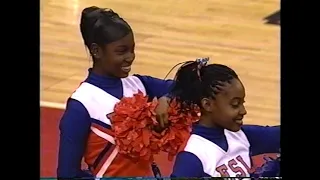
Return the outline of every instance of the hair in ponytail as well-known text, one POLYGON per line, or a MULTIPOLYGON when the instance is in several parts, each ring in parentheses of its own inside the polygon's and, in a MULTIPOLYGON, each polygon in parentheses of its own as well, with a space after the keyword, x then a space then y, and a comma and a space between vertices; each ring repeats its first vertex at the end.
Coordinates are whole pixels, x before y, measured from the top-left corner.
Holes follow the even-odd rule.
POLYGON ((102 46, 118 40, 122 38, 128 34, 132 32, 130 25, 115 12, 111 9, 105 8, 101 8, 94 6, 83 9, 81 16, 80 29, 83 40, 88 49, 90 49, 90 46, 94 43, 99 44, 97 45, 102 46))

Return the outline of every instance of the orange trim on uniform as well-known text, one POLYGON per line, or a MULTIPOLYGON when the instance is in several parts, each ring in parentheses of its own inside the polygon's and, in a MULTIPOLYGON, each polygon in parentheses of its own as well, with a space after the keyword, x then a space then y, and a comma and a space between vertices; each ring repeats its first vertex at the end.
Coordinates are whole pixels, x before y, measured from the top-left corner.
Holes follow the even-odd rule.
POLYGON ((90 131, 87 144, 85 153, 84 155, 85 161, 89 166, 93 166, 94 162, 96 161, 98 157, 102 152, 109 144, 112 145, 110 142, 90 131))
POLYGON ((97 165, 95 169, 94 167, 93 174, 95 175, 100 171, 102 167, 109 157, 116 147, 115 145, 112 145, 110 149, 106 152, 104 156, 97 165))
POLYGON ((91 123, 91 126, 98 129, 99 130, 113 137, 114 136, 114 132, 110 129, 104 127, 95 123, 91 123))

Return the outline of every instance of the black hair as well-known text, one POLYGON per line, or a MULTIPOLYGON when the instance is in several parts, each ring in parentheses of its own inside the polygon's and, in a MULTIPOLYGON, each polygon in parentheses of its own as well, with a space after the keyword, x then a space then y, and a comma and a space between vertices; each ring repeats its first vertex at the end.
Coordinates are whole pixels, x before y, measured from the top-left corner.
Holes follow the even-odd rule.
POLYGON ((238 79, 236 72, 227 66, 220 64, 213 64, 202 66, 196 61, 189 61, 182 65, 177 72, 175 76, 175 83, 171 90, 171 96, 175 98, 180 105, 181 103, 181 110, 187 110, 193 108, 195 104, 201 107, 201 99, 206 98, 214 98, 220 91, 220 87, 225 85, 225 83, 230 83, 232 79, 236 78, 238 79))
POLYGON ((100 46, 116 41, 122 38, 131 32, 133 32, 129 24, 116 13, 113 10, 105 8, 101 8, 93 6, 83 9, 81 17, 80 28, 83 40, 85 45, 90 49, 90 47, 94 42, 100 46))

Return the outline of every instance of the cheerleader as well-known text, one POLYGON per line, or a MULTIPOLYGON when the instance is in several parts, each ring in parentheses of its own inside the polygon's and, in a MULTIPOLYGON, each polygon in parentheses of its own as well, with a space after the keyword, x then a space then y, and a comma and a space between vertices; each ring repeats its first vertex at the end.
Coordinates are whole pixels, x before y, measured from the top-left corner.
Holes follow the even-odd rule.
MULTIPOLYGON (((247 112, 244 105, 245 101, 245 88, 235 71, 225 65, 217 64, 203 65, 197 62, 188 62, 179 69, 176 75, 172 96, 176 97, 183 107, 182 111, 196 103, 201 109, 201 117, 197 124, 194 125, 191 135, 182 149, 178 154, 175 161, 171 177, 249 177, 254 171, 251 162, 251 156, 267 153, 279 153, 280 145, 280 126, 267 127, 254 125, 243 125, 243 119, 247 112)), ((260 169, 260 174, 263 174, 263 169, 260 169)), ((271 172, 270 168, 264 168, 271 172)), ((271 167, 269 162, 267 166, 271 167)))
POLYGON ((64 114, 60 122, 60 141, 57 174, 58 178, 101 177, 117 177, 152 176, 151 163, 147 162, 140 162, 134 163, 124 156, 119 154, 115 144, 110 121, 106 115, 112 112, 115 104, 123 97, 129 97, 140 91, 147 95, 151 98, 156 97, 160 98, 157 113, 161 126, 165 126, 167 109, 168 105, 167 98, 163 96, 168 93, 169 89, 173 81, 166 81, 147 76, 137 75, 129 76, 132 64, 135 58, 135 45, 133 32, 129 24, 116 13, 112 11, 96 7, 87 7, 82 12, 80 28, 85 46, 88 48, 93 61, 93 67, 89 69, 89 72, 87 77, 70 97, 67 102, 67 106, 64 114), (83 157, 89 168, 89 173, 81 170, 81 161, 83 157))

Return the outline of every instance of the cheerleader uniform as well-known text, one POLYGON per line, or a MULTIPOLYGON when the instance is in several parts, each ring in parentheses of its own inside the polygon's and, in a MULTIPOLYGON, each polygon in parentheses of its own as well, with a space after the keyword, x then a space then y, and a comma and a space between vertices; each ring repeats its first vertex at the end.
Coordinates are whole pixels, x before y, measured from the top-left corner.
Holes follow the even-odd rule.
POLYGON ((205 127, 196 123, 193 128, 191 135, 182 149, 184 151, 179 152, 176 158, 171 177, 250 177, 250 174, 255 171, 252 167, 251 156, 268 153, 279 153, 280 147, 280 126, 267 127, 254 125, 243 125, 240 131, 236 132, 232 132, 225 129, 205 127))
POLYGON ((66 110, 60 122, 60 141, 57 176, 61 178, 86 177, 117 177, 152 176, 151 165, 149 162, 142 162, 134 163, 124 156, 119 154, 114 142, 113 134, 111 130, 111 124, 106 115, 112 112, 115 104, 123 97, 130 97, 134 94, 140 91, 147 95, 151 98, 156 97, 160 97, 168 93, 173 81, 170 80, 166 81, 147 76, 133 75, 122 79, 110 77, 102 76, 95 74, 89 68, 89 74, 87 78, 71 96, 68 100, 66 110), (81 170, 81 161, 83 156, 90 169, 90 174, 81 170))

